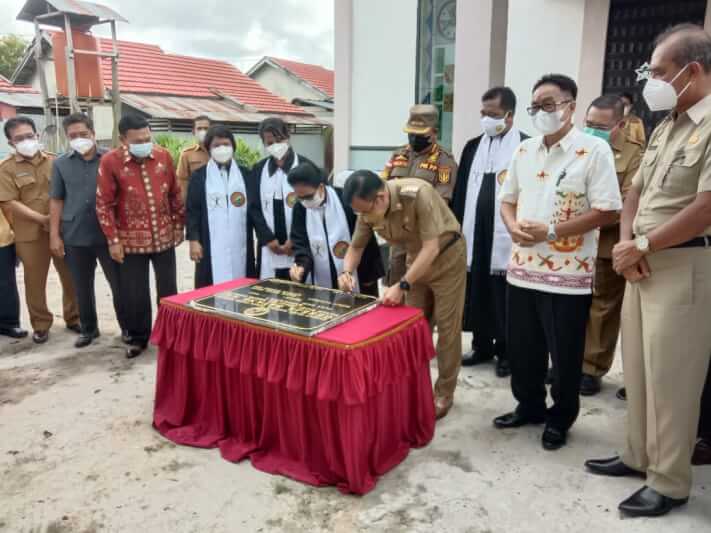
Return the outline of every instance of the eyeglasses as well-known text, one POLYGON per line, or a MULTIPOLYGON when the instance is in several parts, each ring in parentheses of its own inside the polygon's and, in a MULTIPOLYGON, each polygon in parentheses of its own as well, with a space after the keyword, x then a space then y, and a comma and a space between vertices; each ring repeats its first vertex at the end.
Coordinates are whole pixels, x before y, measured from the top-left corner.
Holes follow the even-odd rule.
POLYGON ((527 111, 530 116, 534 116, 540 111, 542 110, 549 113, 554 111, 560 106, 571 102, 574 100, 565 100, 560 102, 546 102, 542 104, 534 104, 527 108, 527 111))

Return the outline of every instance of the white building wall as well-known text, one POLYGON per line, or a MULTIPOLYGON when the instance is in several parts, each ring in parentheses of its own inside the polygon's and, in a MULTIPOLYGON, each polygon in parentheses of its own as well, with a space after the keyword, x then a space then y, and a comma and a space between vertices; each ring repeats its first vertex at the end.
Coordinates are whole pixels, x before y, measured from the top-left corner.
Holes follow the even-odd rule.
POLYGON ((252 75, 252 78, 273 93, 278 95, 291 102, 294 98, 298 98, 320 100, 324 98, 323 94, 310 88, 292 76, 283 71, 267 65, 265 65, 252 75))
MULTIPOLYGON (((417 26, 417 0, 357 0, 352 3, 352 69, 351 130, 349 168, 365 168, 381 170, 388 159, 392 148, 407 143, 406 136, 402 130, 408 117, 409 107, 414 103, 415 97, 417 26)), ((343 105, 342 100, 336 99, 337 105, 343 105)))
MULTIPOLYGON (((549 73, 558 73, 567 75, 578 81, 582 43, 585 0, 509 0, 509 19, 506 61, 506 84, 513 89, 519 102, 516 120, 516 126, 529 134, 536 134, 525 108, 530 104, 531 92, 534 83, 543 75, 549 73)), ((576 112, 576 119, 580 118, 587 104, 583 103, 576 112)))

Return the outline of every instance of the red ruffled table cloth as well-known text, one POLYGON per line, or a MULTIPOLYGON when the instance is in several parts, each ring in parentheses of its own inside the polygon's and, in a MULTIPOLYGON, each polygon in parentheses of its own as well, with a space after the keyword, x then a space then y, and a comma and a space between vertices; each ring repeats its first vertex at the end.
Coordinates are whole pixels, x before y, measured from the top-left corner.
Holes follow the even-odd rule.
POLYGON ((178 444, 209 448, 218 447, 224 459, 235 462, 249 458, 255 468, 317 486, 335 485, 344 493, 364 494, 374 488, 377 478, 403 461, 411 448, 427 445, 433 437, 435 418, 429 362, 435 355, 430 329, 420 310, 406 307, 388 308, 382 306, 316 336, 308 338, 202 312, 188 306, 191 300, 250 283, 246 278, 163 299, 151 339, 159 349, 153 426, 164 436, 178 444))

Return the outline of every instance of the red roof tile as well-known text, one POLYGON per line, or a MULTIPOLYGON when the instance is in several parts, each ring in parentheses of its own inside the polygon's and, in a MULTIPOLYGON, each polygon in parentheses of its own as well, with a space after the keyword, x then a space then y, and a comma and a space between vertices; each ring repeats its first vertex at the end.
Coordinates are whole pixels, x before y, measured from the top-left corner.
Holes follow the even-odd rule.
POLYGON ((296 76, 306 81, 332 98, 334 97, 334 71, 325 68, 321 66, 297 62, 295 61, 270 57, 269 59, 277 63, 281 66, 289 71, 296 76))
MULTIPOLYGON (((275 95, 227 62, 165 53, 159 46, 125 41, 119 41, 119 79, 121 91, 128 93, 157 94, 198 97, 212 97, 216 96, 208 89, 214 88, 236 99, 241 103, 253 106, 261 112, 274 113, 308 114, 302 109, 275 95)), ((110 59, 102 59, 102 75, 105 86, 111 87, 111 74, 110 59)), ((98 38, 101 50, 105 52, 112 52, 111 39, 98 38)))
POLYGON ((0 76, 0 92, 9 93, 26 93, 37 94, 38 91, 34 90, 31 86, 21 85, 13 85, 11 82, 1 75, 0 76))

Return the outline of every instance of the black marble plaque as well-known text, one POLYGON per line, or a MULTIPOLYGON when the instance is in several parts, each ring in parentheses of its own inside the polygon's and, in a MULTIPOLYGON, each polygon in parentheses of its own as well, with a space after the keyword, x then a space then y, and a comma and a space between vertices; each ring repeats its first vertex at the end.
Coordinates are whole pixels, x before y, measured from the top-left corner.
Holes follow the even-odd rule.
POLYGON ((312 336, 346 321, 375 307, 377 299, 366 295, 356 294, 277 279, 260 280, 253 284, 215 294, 211 296, 191 301, 195 308, 248 322, 291 332, 306 336, 312 336))

